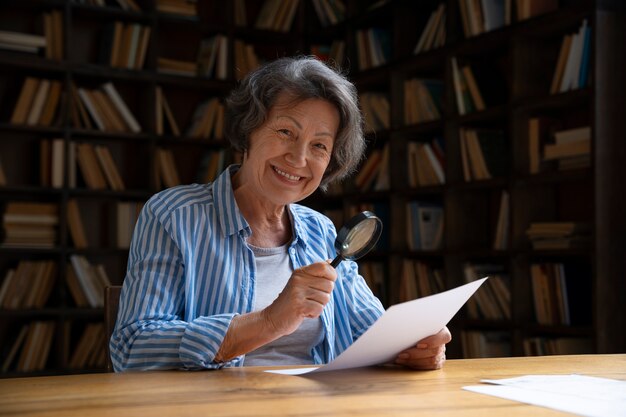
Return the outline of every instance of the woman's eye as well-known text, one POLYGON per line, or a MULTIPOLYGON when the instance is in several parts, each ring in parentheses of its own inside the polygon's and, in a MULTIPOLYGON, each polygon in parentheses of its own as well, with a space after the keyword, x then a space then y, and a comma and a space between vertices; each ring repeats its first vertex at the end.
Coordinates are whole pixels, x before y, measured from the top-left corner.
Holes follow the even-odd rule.
POLYGON ((288 136, 291 137, 292 135, 291 131, 288 129, 278 129, 278 133, 279 133, 284 136, 288 136))
POLYGON ((328 149, 326 145, 322 143, 320 143, 315 145, 316 147, 322 150, 326 150, 328 149))

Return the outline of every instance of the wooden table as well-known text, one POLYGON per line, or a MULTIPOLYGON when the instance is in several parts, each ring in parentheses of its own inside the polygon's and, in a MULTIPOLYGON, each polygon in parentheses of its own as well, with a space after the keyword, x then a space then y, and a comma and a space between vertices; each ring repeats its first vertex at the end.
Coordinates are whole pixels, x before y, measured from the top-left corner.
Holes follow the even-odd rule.
POLYGON ((113 374, 96 374, 8 379, 0 380, 0 415, 23 416, 77 416, 84 417, 113 416, 323 416, 413 416, 417 415, 440 416, 551 416, 564 414, 551 410, 461 390, 461 386, 478 384, 481 378, 501 378, 532 374, 568 374, 575 373, 626 380, 626 354, 614 355, 553 356, 541 357, 459 360, 448 360, 443 370, 434 371, 414 371, 392 367, 374 367, 316 374, 305 377, 270 374, 257 367, 192 372, 178 371, 113 374))

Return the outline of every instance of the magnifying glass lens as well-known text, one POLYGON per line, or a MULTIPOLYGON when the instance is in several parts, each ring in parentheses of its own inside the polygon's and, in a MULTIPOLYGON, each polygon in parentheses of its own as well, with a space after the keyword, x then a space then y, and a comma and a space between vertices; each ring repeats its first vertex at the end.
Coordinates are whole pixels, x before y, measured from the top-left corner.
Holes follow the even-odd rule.
POLYGON ((332 261, 331 266, 336 267, 343 259, 355 260, 361 257, 367 253, 374 247, 380 236, 382 231, 382 222, 373 212, 365 211, 351 218, 339 231, 335 243, 335 247, 338 254, 336 258, 332 261))
POLYGON ((374 218, 368 218, 355 225, 348 234, 343 245, 347 248, 343 255, 345 258, 349 258, 356 254, 368 245, 375 235, 378 220, 374 218))

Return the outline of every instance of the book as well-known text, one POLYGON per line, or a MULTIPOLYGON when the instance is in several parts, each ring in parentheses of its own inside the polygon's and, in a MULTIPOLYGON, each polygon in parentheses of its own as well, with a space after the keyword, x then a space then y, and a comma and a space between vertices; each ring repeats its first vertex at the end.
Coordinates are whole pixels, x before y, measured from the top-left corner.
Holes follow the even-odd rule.
POLYGON ((90 307, 95 308, 104 306, 103 300, 104 294, 101 287, 100 281, 92 266, 84 256, 80 255, 70 255, 70 261, 73 269, 83 293, 88 301, 90 307))
POLYGON ((546 144, 544 147, 544 159, 549 160, 586 155, 589 155, 591 151, 591 138, 568 142, 551 144, 546 144))
POLYGON ((139 202, 118 202, 116 205, 116 242, 118 248, 126 249, 130 247, 130 245, 136 222, 143 206, 143 203, 139 202))
POLYGON ((555 94, 559 92, 565 70, 566 63, 568 59, 570 49, 572 44, 573 36, 568 34, 564 36, 559 52, 558 58, 550 89, 550 94, 555 94))
POLYGON ((542 169, 542 151, 544 142, 547 142, 549 137, 551 136, 551 131, 554 125, 557 124, 555 120, 545 117, 531 117, 528 122, 528 147, 529 157, 528 155, 529 171, 530 174, 538 174, 542 169))
POLYGON ((98 161, 102 170, 111 189, 115 191, 121 191, 125 190, 125 186, 108 147, 100 145, 96 145, 94 148, 98 161))
POLYGON ((381 164, 382 158, 382 150, 378 149, 374 149, 369 155, 359 170, 357 174, 354 179, 355 185, 358 189, 363 191, 368 189, 376 178, 379 169, 381 164))
POLYGON ((157 165, 160 179, 167 188, 182 184, 181 183, 175 163, 173 154, 171 150, 167 149, 157 149, 157 165))
POLYGON ((457 110, 459 115, 465 115, 467 110, 463 98, 464 90, 463 83, 461 74, 456 57, 454 55, 451 59, 452 67, 452 72, 455 100, 457 104, 457 110))
POLYGON ((36 124, 43 126, 51 126, 53 123, 55 114, 57 113, 62 90, 62 83, 57 80, 50 81, 50 85, 47 97, 42 109, 41 114, 36 124))
POLYGON ((180 130, 176 121, 173 114, 165 95, 162 95, 162 99, 163 111, 165 115, 171 130, 172 134, 176 136, 180 136, 180 130))
POLYGON ((418 208, 418 216, 420 240, 422 250, 436 250, 441 248, 443 241, 443 230, 444 226, 443 215, 443 209, 441 205, 420 204, 418 208))
POLYGON ((578 84, 580 72, 581 62, 585 40, 586 32, 588 29, 588 24, 586 18, 582 24, 577 33, 571 34, 572 38, 564 71, 559 89, 559 92, 565 92, 570 90, 579 88, 578 84))
POLYGON ((45 143, 49 144, 51 149, 49 154, 44 156, 47 159, 45 164, 42 164, 41 170, 47 170, 49 173, 50 180, 46 183, 54 188, 62 188, 64 184, 65 152, 65 144, 64 139, 58 138, 56 139, 52 139, 51 144, 47 140, 45 143))
POLYGON ((103 173, 100 167, 93 145, 86 143, 77 143, 77 161, 81 171, 85 183, 88 188, 96 190, 102 190, 107 188, 107 184, 103 173))
POLYGON ((83 290, 76 273, 73 268, 67 268, 66 275, 66 283, 70 293, 77 307, 89 307, 89 302, 83 290))
POLYGON ((10 370, 20 349, 24 343, 29 330, 29 325, 23 325, 21 328, 10 349, 2 364, 2 372, 5 373, 10 370))
POLYGON ((77 93, 83 103, 86 110, 86 114, 88 113, 91 118, 95 123, 99 130, 104 131, 108 130, 106 126, 102 117, 99 113, 96 106, 87 90, 83 88, 78 88, 77 93))
POLYGON ((507 250, 508 245, 510 218, 510 199, 508 191, 504 190, 501 193, 500 203, 498 212, 498 216, 496 226, 496 230, 493 241, 493 248, 496 250, 507 250))
POLYGON ((18 99, 11 116, 10 123, 15 124, 22 124, 26 123, 32 104, 39 86, 40 80, 33 77, 27 77, 24 82, 19 95, 18 99))
POLYGON ((71 237, 75 248, 78 249, 83 249, 88 247, 88 242, 83 224, 81 215, 77 200, 75 199, 69 199, 67 203, 67 221, 71 237))
POLYGON ((36 125, 41 117, 46 99, 47 99, 50 86, 50 80, 43 79, 38 83, 38 87, 32 102, 28 116, 26 122, 27 125, 36 125))
POLYGON ((111 82, 107 82, 100 87, 104 90, 115 106, 123 118, 128 128, 134 133, 138 133, 141 131, 141 127, 128 107, 122 98, 119 94, 117 90, 111 82))
POLYGON ((430 50, 444 45, 438 38, 437 34, 445 24, 445 3, 441 3, 431 14, 423 30, 413 51, 414 54, 416 54, 430 50))
POLYGON ((485 110, 485 104, 475 79, 471 69, 469 66, 464 66, 461 70, 463 74, 463 79, 467 85, 467 88, 470 94, 472 101, 473 108, 477 110, 485 110))

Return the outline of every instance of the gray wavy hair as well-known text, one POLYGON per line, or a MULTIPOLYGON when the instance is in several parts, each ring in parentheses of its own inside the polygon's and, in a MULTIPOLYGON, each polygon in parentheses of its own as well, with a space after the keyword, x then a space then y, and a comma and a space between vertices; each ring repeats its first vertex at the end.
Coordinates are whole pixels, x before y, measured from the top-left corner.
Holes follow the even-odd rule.
POLYGON ((313 57, 287 57, 275 60, 264 65, 247 75, 226 99, 225 135, 235 150, 242 152, 248 150, 250 134, 265 122, 269 111, 281 94, 286 93, 293 97, 296 102, 313 98, 325 100, 335 105, 339 112, 340 120, 338 132, 336 136, 330 161, 319 187, 324 191, 331 182, 344 178, 353 172, 363 156, 365 145, 363 134, 363 120, 358 103, 358 95, 355 87, 342 73, 313 57))

